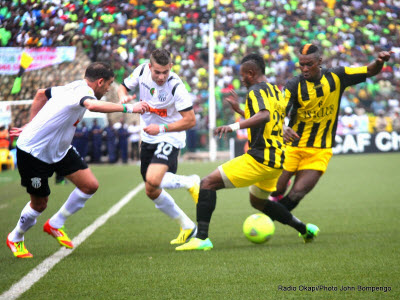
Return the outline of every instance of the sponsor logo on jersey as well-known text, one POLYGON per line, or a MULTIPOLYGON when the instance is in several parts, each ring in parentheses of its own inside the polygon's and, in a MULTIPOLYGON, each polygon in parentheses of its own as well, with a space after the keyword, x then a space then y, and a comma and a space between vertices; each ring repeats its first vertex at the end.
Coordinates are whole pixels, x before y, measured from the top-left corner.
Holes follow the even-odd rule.
POLYGON ((151 89, 148 85, 143 82, 141 84, 146 88, 151 91, 151 89))
POLYGON ((322 84, 316 85, 312 88, 315 89, 315 90, 319 88, 323 88, 324 84, 320 83, 322 84))
POLYGON ((156 114, 162 117, 167 117, 167 109, 158 109, 151 107, 150 106, 149 112, 152 113, 156 114))
POLYGON ((41 178, 35 177, 33 178, 31 178, 32 183, 32 187, 36 189, 40 188, 41 186, 41 178))
POLYGON ((335 106, 333 105, 329 105, 331 106, 325 107, 323 106, 316 110, 306 110, 301 113, 301 117, 304 119, 315 118, 320 118, 331 115, 335 112, 335 106))

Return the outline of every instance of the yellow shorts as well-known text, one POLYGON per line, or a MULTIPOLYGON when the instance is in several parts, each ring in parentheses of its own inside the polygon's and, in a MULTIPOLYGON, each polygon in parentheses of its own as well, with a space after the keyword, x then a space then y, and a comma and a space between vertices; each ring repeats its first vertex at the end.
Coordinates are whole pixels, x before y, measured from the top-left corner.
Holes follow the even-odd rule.
POLYGON ((271 192, 275 191, 278 179, 283 170, 281 169, 274 169, 258 162, 250 155, 246 153, 227 162, 218 167, 225 184, 225 188, 242 187, 246 187, 254 185, 264 191, 271 192))
POLYGON ((333 153, 331 148, 323 149, 325 148, 316 148, 298 147, 286 146, 285 155, 285 160, 283 166, 284 170, 291 172, 296 172, 302 170, 308 169, 321 171, 324 173, 326 170, 333 153))

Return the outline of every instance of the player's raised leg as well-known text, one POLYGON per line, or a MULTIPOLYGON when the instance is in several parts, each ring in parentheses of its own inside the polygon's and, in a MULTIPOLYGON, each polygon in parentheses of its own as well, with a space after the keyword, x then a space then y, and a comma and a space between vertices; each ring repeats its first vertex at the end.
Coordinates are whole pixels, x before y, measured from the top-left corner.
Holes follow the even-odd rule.
MULTIPOLYGON (((18 258, 30 258, 34 256, 26 249, 24 243, 24 235, 30 228, 36 224, 37 220, 41 213, 31 207, 31 200, 25 206, 21 213, 19 220, 15 228, 11 231, 7 237, 7 245, 13 253, 14 256, 18 258)), ((31 195, 36 201, 43 197, 38 197, 31 195)), ((44 197, 43 201, 47 204, 47 197, 44 197)))
POLYGON ((174 174, 170 172, 166 172, 161 182, 160 187, 160 188, 173 189, 181 188, 185 188, 188 190, 192 197, 194 202, 196 203, 198 202, 198 198, 200 181, 200 177, 196 174, 188 176, 174 174))
POLYGON ((172 240, 170 244, 181 244, 185 242, 190 238, 195 235, 197 231, 197 227, 194 222, 190 219, 176 203, 173 198, 165 189, 159 188, 165 174, 166 174, 169 167, 165 164, 153 163, 148 166, 146 174, 146 195, 155 203, 155 207, 175 221, 179 224, 181 229, 178 237, 172 240))
POLYGON ((99 185, 97 180, 92 172, 89 168, 79 170, 67 176, 68 179, 77 186, 71 193, 66 201, 56 214, 55 214, 44 224, 43 231, 54 237, 62 247, 73 248, 73 243, 66 233, 64 224, 67 218, 74 214, 82 208, 83 208, 87 200, 90 199, 97 190, 99 185))
POLYGON ((176 248, 177 251, 194 250, 210 250, 214 247, 212 243, 208 236, 209 230, 209 226, 211 218, 216 206, 216 201, 217 197, 216 192, 217 190, 225 187, 221 174, 219 169, 217 169, 207 176, 201 181, 200 188, 199 197, 196 209, 198 226, 198 231, 195 238, 191 238, 189 242, 180 246, 176 248))

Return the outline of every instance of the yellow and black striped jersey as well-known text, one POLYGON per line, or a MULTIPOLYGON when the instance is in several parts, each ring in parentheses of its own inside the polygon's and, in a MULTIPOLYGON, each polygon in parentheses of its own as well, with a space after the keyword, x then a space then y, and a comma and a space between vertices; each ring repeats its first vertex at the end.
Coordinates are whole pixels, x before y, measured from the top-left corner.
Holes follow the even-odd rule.
POLYGON ((334 144, 341 97, 345 89, 349 86, 357 84, 366 81, 367 67, 339 67, 321 70, 322 76, 320 80, 316 82, 310 82, 304 79, 302 75, 296 77, 288 81, 285 87, 285 99, 288 103, 287 110, 290 120, 289 125, 301 138, 288 144, 297 147, 331 148, 334 144))
POLYGON ((247 153, 253 157, 257 161, 270 167, 279 169, 282 168, 284 157, 283 128, 283 123, 285 115, 286 103, 282 94, 278 87, 269 83, 263 82, 251 86, 247 95, 244 113, 246 120, 258 112, 264 109, 270 111, 270 121, 265 123, 258 127, 249 128, 247 129, 248 133, 249 149, 247 153))

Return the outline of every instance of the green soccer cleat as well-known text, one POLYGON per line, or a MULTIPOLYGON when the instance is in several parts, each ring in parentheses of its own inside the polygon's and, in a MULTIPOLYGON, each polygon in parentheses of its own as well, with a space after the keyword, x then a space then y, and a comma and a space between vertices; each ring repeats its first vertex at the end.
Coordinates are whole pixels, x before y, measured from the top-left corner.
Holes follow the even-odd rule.
POLYGON ((194 202, 197 204, 198 202, 200 186, 200 177, 197 175, 191 175, 190 177, 192 178, 194 183, 193 186, 188 189, 188 190, 192 197, 194 202))
POLYGON ((72 242, 67 235, 64 230, 65 230, 64 226, 58 229, 51 226, 49 223, 50 220, 46 220, 48 221, 44 224, 43 231, 54 237, 58 242, 60 245, 70 249, 72 249, 74 246, 72 242))
POLYGON ((32 258, 33 256, 26 248, 24 244, 24 241, 14 242, 10 241, 9 238, 10 233, 7 237, 7 242, 6 240, 7 245, 10 249, 15 257, 20 258, 32 258))
POLYGON ((207 251, 212 249, 213 247, 213 245, 210 239, 208 238, 204 240, 197 238, 191 238, 189 242, 177 247, 176 248, 177 251, 196 250, 202 250, 207 251))
POLYGON ((197 227, 195 224, 195 227, 191 229, 189 229, 183 230, 182 228, 177 238, 172 240, 170 243, 171 244, 183 244, 188 240, 193 237, 197 234, 197 227))
POLYGON ((320 230, 316 225, 308 223, 307 225, 306 223, 306 233, 304 234, 299 233, 299 237, 301 237, 303 238, 305 243, 308 243, 313 242, 314 239, 318 234, 320 230))

